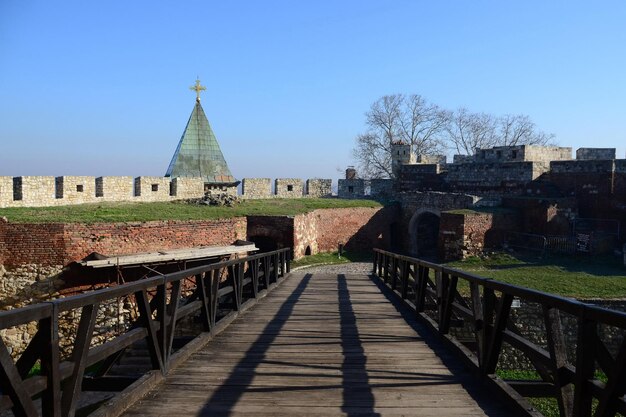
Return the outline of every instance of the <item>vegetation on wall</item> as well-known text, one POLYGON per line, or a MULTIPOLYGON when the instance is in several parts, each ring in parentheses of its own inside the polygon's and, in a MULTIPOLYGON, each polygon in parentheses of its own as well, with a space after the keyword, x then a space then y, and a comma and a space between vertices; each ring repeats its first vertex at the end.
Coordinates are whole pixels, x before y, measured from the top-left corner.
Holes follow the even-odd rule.
POLYGON ((252 215, 295 215, 319 209, 361 207, 381 207, 381 203, 373 200, 352 200, 329 198, 299 198, 291 199, 245 200, 233 207, 219 206, 212 206, 189 204, 183 201, 168 202, 136 203, 131 202, 90 204, 50 207, 38 207, 8 208, 0 209, 0 217, 6 217, 8 221, 16 223, 88 223, 113 222, 180 220, 199 220, 228 218, 252 215))

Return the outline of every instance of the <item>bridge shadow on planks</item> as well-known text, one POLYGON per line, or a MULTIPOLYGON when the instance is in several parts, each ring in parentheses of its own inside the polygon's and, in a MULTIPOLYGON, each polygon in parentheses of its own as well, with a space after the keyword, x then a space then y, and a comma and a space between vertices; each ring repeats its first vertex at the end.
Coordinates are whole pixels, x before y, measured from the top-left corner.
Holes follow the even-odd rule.
POLYGON ((448 415, 509 415, 480 396, 471 380, 443 349, 394 297, 366 275, 356 276, 294 273, 288 280, 182 365, 171 371, 164 384, 128 410, 126 415, 145 416, 196 415, 201 416, 319 416, 448 415))

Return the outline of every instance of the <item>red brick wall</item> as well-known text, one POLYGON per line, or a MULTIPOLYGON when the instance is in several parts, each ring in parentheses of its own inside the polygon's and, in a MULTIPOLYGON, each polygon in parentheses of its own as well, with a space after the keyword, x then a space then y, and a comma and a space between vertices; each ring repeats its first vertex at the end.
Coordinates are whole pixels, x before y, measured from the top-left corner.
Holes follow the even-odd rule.
POLYGON ((478 254, 486 248, 493 248, 499 246, 502 242, 506 231, 519 231, 521 222, 517 214, 505 212, 485 213, 478 212, 460 213, 448 213, 444 212, 441 216, 438 248, 440 257, 445 261, 460 259, 464 257, 478 254))
POLYGON ((64 265, 83 258, 92 252, 98 252, 105 255, 117 255, 205 245, 225 245, 246 237, 246 218, 234 218, 230 219, 197 221, 160 221, 137 223, 65 224, 22 224, 0 223, 0 263, 7 265, 17 265, 27 263, 37 263, 43 265, 64 265))
POLYGON ((397 208, 393 206, 381 208, 348 208, 316 210, 308 214, 295 216, 294 253, 296 258, 303 256, 307 246, 311 246, 312 254, 337 250, 339 242, 343 244, 348 251, 368 251, 375 247, 389 248, 390 240, 391 225, 397 220, 397 208))

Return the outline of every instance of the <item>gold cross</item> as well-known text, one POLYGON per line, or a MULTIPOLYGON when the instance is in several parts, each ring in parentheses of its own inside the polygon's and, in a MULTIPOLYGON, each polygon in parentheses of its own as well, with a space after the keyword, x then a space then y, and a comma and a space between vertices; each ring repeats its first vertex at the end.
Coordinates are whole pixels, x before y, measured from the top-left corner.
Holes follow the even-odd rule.
POLYGON ((195 91, 197 95, 197 99, 196 97, 197 102, 200 102, 200 92, 206 90, 206 87, 202 86, 200 83, 200 81, 198 77, 195 84, 195 85, 190 87, 190 89, 195 91))

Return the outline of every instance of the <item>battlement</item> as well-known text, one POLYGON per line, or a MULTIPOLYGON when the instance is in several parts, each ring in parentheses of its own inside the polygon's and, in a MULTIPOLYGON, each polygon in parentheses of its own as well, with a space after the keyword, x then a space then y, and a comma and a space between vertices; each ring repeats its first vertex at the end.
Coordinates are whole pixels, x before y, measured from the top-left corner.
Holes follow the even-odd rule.
POLYGON ((204 196, 204 178, 136 177, 125 176, 115 177, 65 176, 54 177, 50 176, 32 176, 10 177, 0 177, 0 208, 11 207, 41 207, 103 202, 142 201, 140 202, 165 201, 193 198, 200 198, 204 196))

